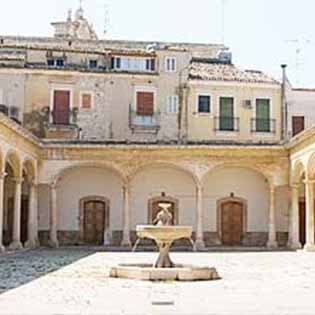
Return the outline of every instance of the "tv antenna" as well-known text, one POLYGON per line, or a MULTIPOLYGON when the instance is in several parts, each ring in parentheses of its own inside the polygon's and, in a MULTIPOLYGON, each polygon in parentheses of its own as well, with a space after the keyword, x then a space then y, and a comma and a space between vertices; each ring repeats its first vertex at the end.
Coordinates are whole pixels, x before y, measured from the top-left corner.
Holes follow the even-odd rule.
POLYGON ((221 40, 223 44, 225 41, 225 19, 226 7, 228 0, 221 0, 221 40))
POLYGON ((301 84, 300 83, 300 69, 303 64, 303 62, 301 56, 304 49, 306 45, 311 43, 311 41, 307 39, 304 39, 298 38, 296 39, 286 40, 287 43, 291 43, 295 45, 295 77, 296 75, 295 80, 297 85, 301 84))
POLYGON ((109 6, 105 1, 104 10, 104 28, 103 33, 105 37, 109 32, 110 22, 109 6))

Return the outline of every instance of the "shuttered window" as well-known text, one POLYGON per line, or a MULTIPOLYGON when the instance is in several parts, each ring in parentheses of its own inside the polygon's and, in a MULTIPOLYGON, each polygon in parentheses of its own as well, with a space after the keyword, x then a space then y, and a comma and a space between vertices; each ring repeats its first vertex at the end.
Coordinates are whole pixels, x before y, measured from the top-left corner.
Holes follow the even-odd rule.
POLYGON ((136 111, 138 116, 152 116, 154 112, 154 93, 152 92, 137 92, 137 109, 136 111))
POLYGON ((92 94, 90 93, 83 93, 81 97, 81 107, 84 109, 90 109, 92 106, 92 94))
POLYGON ((270 132, 270 122, 271 124, 270 117, 270 100, 268 99, 257 99, 256 102, 256 131, 265 132, 270 132))
POLYGON ((233 131, 234 129, 234 99, 230 97, 221 97, 220 100, 220 108, 219 129, 225 131, 233 131))
POLYGON ((305 127, 305 125, 304 116, 293 116, 292 119, 292 135, 294 136, 303 131, 305 127))

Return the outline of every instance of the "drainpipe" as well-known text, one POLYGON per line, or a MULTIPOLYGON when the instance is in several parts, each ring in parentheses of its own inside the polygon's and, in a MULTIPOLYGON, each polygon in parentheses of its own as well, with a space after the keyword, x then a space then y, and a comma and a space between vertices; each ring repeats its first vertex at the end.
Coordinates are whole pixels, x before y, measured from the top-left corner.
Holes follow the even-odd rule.
POLYGON ((282 75, 281 94, 281 120, 282 118, 281 125, 281 140, 287 140, 288 134, 288 109, 286 95, 286 80, 287 82, 286 75, 286 69, 287 65, 286 64, 282 64, 281 66, 282 70, 282 75))

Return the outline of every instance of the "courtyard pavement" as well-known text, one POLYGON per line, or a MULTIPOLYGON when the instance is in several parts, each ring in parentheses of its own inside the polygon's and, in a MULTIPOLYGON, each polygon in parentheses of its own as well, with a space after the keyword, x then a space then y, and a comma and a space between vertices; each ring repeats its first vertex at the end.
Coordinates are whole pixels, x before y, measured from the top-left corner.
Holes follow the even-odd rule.
POLYGON ((108 278, 108 267, 117 263, 154 262, 157 253, 148 253, 138 252, 134 253, 106 252, 85 248, 65 248, 56 250, 44 249, 11 254, 0 255, 0 314, 112 314, 138 315, 147 314, 179 314, 183 315, 224 314, 246 315, 251 314, 294 314, 298 315, 315 314, 315 253, 293 252, 254 252, 172 253, 173 261, 201 265, 215 266, 222 278, 221 280, 205 282, 166 282, 146 282, 108 278))

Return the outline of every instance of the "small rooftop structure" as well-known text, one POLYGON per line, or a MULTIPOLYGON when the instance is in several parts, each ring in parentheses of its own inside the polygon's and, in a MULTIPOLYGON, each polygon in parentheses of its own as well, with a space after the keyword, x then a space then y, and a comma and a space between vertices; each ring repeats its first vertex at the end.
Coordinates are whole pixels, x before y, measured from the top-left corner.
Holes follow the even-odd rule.
POLYGON ((54 37, 59 38, 73 39, 94 40, 98 39, 97 35, 93 28, 92 24, 90 24, 88 20, 84 17, 84 11, 81 5, 75 12, 74 21, 72 18, 72 12, 70 9, 68 12, 68 16, 66 21, 62 22, 55 22, 51 24, 55 29, 54 37))

